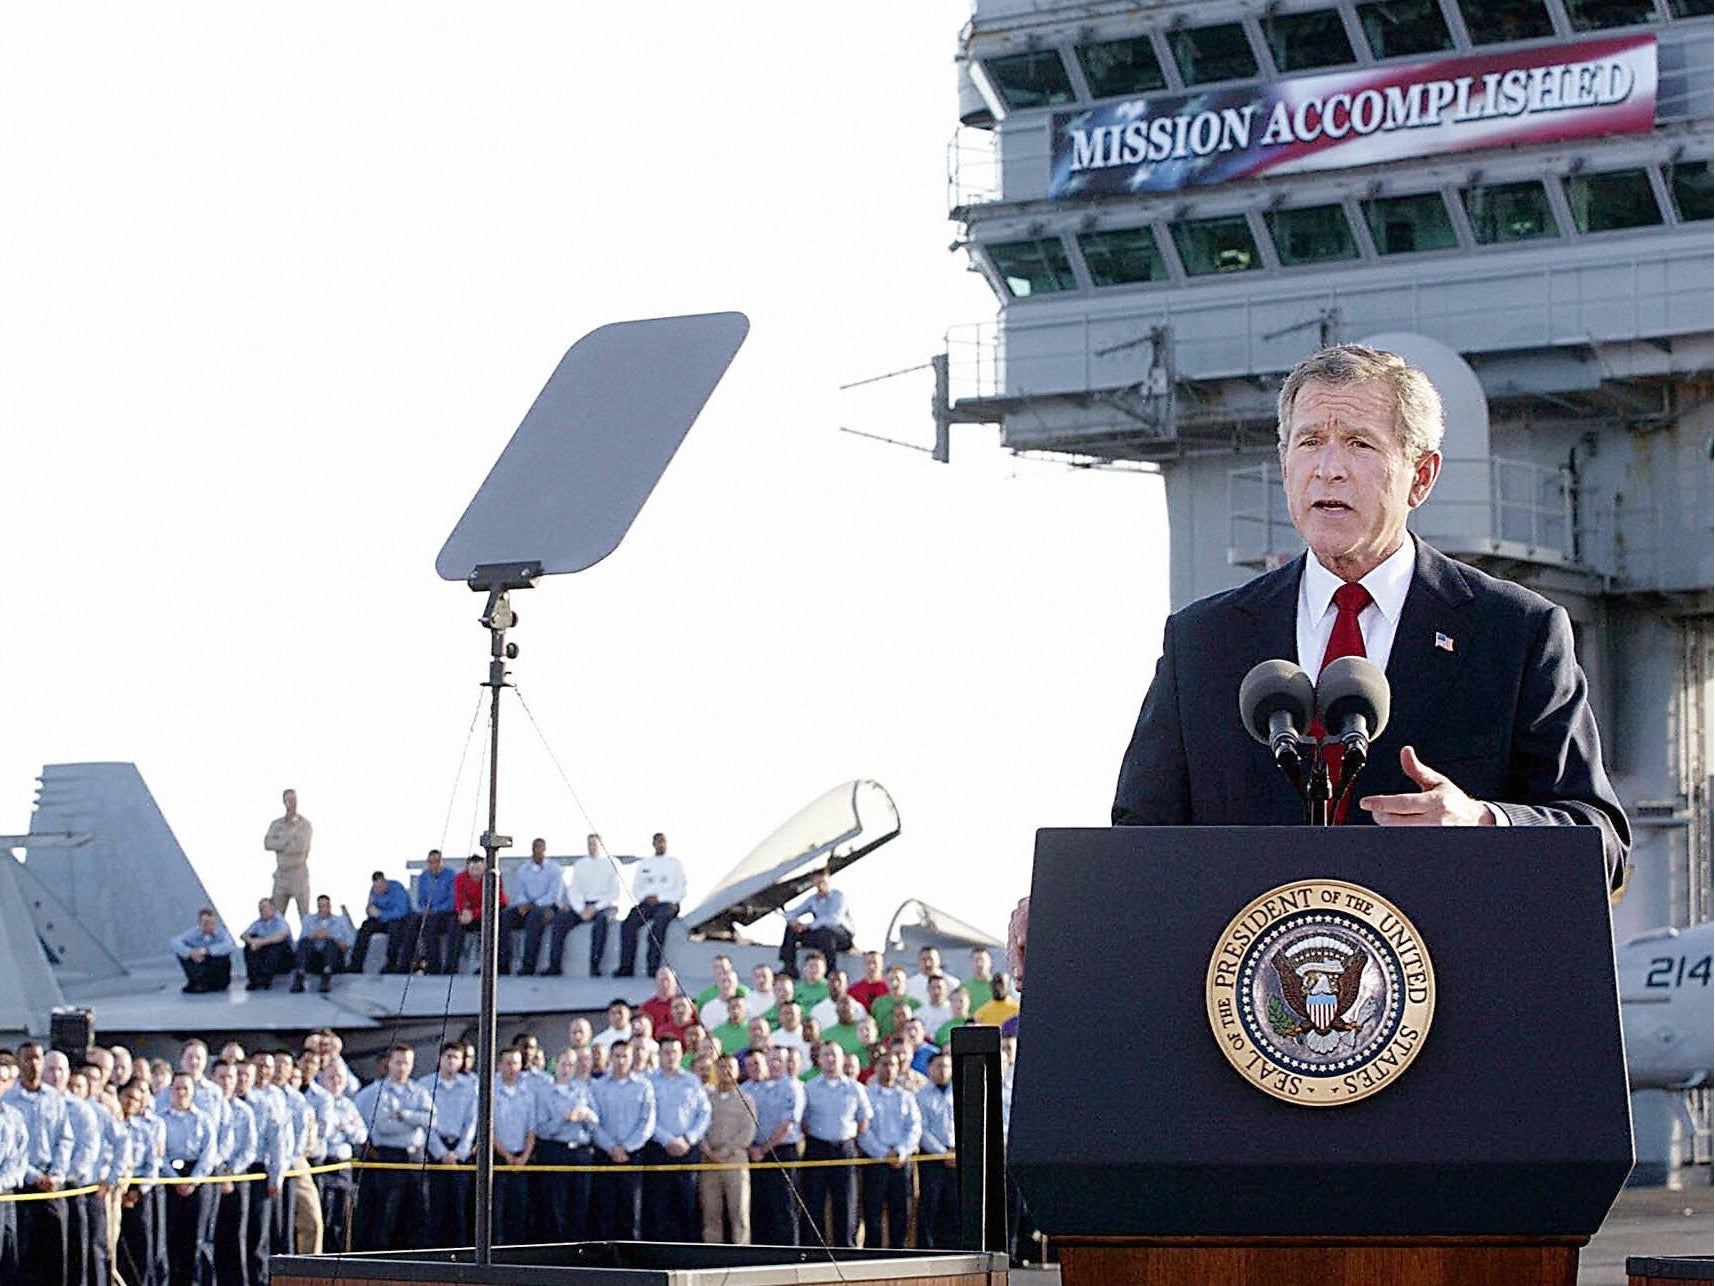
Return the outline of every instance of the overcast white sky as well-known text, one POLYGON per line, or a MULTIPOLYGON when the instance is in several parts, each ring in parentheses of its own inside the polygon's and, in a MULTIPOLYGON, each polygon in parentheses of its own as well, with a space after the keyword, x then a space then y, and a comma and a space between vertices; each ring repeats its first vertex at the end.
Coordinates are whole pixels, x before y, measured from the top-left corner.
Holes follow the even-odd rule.
MULTIPOLYGON (((1026 885, 1036 825, 1104 824, 1120 754, 1155 656, 1166 602, 1166 526, 1158 480, 1010 460, 985 428, 956 430, 953 466, 837 432, 836 425, 926 443, 931 434, 926 373, 842 395, 839 384, 926 361, 950 326, 993 316, 994 297, 949 246, 944 150, 957 122, 953 54, 969 5, 424 4, 37 6, 12 11, 0 52, 0 291, 4 578, 0 831, 25 831, 42 763, 134 760, 225 916, 244 924, 273 864, 259 842, 287 784, 315 824, 313 883, 359 910, 368 871, 474 842, 475 761, 445 823, 487 653, 476 596, 433 575, 438 547, 564 350, 592 327, 628 318, 737 308, 751 316, 752 335, 625 543, 604 565, 519 595, 517 681, 613 851, 638 853, 661 828, 690 868, 693 899, 789 814, 840 780, 873 776, 893 793, 905 830, 845 878, 868 941, 915 894, 997 932, 1026 885)), ((502 830, 572 853, 588 827, 514 705, 503 751, 502 830)))

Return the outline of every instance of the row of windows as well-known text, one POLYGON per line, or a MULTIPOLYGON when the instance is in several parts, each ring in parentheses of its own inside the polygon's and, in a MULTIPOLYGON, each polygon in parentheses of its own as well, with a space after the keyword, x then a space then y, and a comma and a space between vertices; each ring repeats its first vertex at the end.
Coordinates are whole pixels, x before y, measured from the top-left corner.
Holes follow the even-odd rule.
MULTIPOLYGON (((1461 191, 1462 203, 1476 245, 1491 246, 1562 236, 1563 231, 1549 192, 1541 180, 1480 185, 1461 191)), ((1666 221, 1648 169, 1570 175, 1563 182, 1567 208, 1578 233, 1596 233, 1658 225, 1666 221)), ((1356 204, 1375 253, 1384 256, 1457 248, 1461 241, 1443 191, 1364 199, 1356 204)), ((1262 211, 1259 223, 1282 267, 1357 260, 1362 253, 1345 204, 1329 204, 1262 211)), ((1174 221, 1164 227, 1186 277, 1202 277, 1264 267, 1252 221, 1242 213, 1174 221)), ((1166 280, 1172 275, 1154 226, 1082 232, 1074 237, 1093 287, 1132 285, 1166 280)), ((990 262, 1012 298, 1079 289, 1068 247, 1058 236, 983 245, 990 262)), ((1663 174, 1674 217, 1680 222, 1711 220, 1715 199, 1709 160, 1667 165, 1663 174)))
MULTIPOLYGON (((1233 22, 1078 45, 1072 52, 1093 99, 1155 92, 1169 87, 1164 56, 1184 87, 1263 76, 1265 58, 1273 75, 1349 65, 1359 60, 1343 13, 1333 8, 1266 16, 1254 22, 1233 22)), ((1380 59, 1431 54, 1455 49, 1456 42, 1441 0, 1358 0, 1353 10, 1370 58, 1380 59)), ((1073 102, 1077 95, 1060 49, 1042 49, 980 60, 984 73, 995 92, 1010 110, 1037 108, 1073 102)), ((1447 0, 1455 6, 1473 46, 1553 36, 1557 26, 1545 0, 1447 0)), ((1655 0, 1561 0, 1570 33, 1639 25, 1663 19, 1711 15, 1715 0, 1663 0, 1665 12, 1655 0)))

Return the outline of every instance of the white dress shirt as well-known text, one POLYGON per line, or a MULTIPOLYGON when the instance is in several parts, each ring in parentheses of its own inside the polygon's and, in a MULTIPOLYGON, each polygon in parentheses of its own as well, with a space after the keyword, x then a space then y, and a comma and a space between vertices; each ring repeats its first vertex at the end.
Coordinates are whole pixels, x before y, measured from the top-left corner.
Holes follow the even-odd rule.
POLYGON ((644 858, 639 862, 632 879, 632 895, 640 902, 652 894, 662 903, 681 904, 684 900, 687 889, 686 872, 681 860, 669 855, 653 855, 644 858))
POLYGON ((562 879, 556 903, 562 909, 581 910, 586 903, 594 903, 599 910, 617 907, 620 890, 619 878, 615 863, 605 856, 593 858, 586 856, 576 860, 567 868, 562 879))
MULTIPOLYGON (((1358 621, 1367 659, 1384 671, 1387 667, 1397 628, 1415 568, 1416 546, 1409 533, 1399 549, 1359 580, 1374 601, 1359 614, 1358 621)), ((1314 683, 1317 679, 1338 612, 1332 598, 1344 582, 1309 553, 1299 587, 1297 613, 1298 664, 1314 683)))

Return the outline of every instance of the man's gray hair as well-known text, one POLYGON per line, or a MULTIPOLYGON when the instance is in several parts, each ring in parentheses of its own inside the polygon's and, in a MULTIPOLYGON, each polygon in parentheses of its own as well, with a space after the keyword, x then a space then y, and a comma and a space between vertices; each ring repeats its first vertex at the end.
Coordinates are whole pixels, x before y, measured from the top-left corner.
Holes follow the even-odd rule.
POLYGON ((1287 446, 1294 402, 1305 384, 1313 383, 1336 387, 1373 382, 1385 383, 1393 393, 1398 407, 1397 432, 1408 459, 1415 461, 1439 449, 1445 425, 1441 398, 1427 375, 1398 354, 1357 344, 1343 344, 1325 348, 1304 360, 1289 374, 1281 388, 1277 403, 1279 445, 1287 446))

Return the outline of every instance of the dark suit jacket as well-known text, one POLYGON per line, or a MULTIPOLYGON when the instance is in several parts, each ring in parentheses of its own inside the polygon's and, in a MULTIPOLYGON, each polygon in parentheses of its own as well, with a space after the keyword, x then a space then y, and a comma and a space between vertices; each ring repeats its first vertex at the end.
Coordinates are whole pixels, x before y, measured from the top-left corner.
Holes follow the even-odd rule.
MULTIPOLYGON (((1598 733, 1565 611, 1534 592, 1449 559, 1419 540, 1416 566, 1387 667, 1392 716, 1355 788, 1354 797, 1417 791, 1398 763, 1402 745, 1413 745, 1423 763, 1449 777, 1471 797, 1495 803, 1514 825, 1590 825, 1600 828, 1610 880, 1619 883, 1631 834, 1601 762, 1598 733), (1434 646, 1437 632, 1453 640, 1452 652, 1434 646)), ((1297 593, 1305 561, 1302 556, 1290 565, 1189 605, 1166 622, 1163 652, 1121 768, 1112 817, 1116 825, 1285 825, 1302 823, 1303 805, 1264 747, 1248 736, 1237 710, 1238 687, 1249 669, 1265 659, 1296 659, 1297 593)), ((1369 814, 1353 805, 1349 822, 1374 824, 1369 814)))

